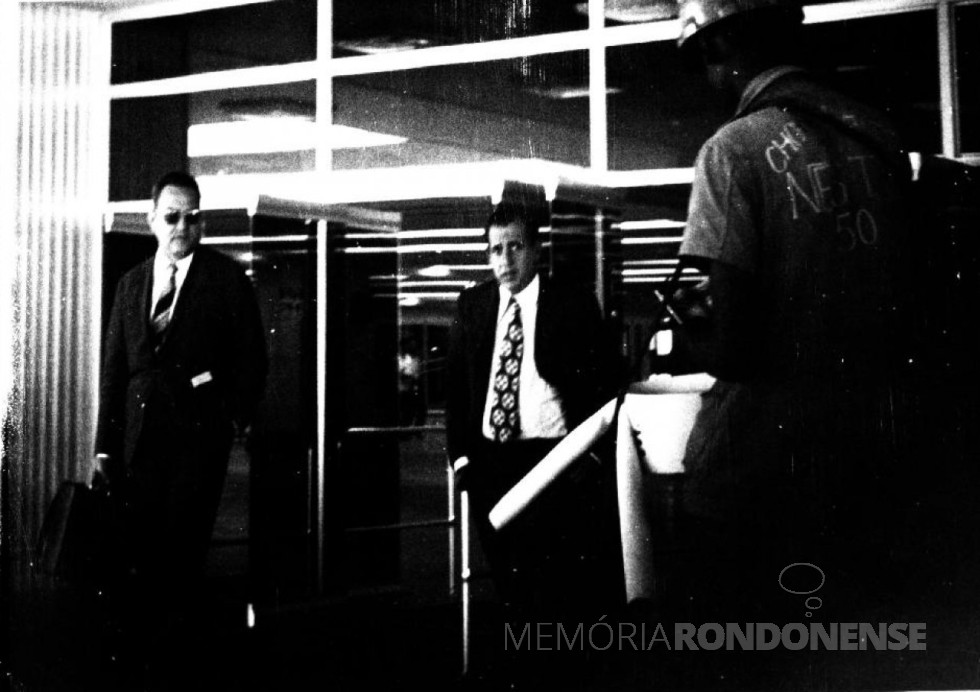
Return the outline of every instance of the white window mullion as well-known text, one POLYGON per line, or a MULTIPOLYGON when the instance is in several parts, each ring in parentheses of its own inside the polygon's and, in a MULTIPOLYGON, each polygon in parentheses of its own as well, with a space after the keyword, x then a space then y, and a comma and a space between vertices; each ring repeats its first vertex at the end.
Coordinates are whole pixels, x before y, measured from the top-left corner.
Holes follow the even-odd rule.
POLYGON ((940 0, 937 9, 938 53, 940 89, 940 109, 942 140, 942 151, 944 156, 954 158, 959 154, 959 129, 958 104, 955 74, 955 28, 952 21, 953 3, 949 0, 940 0))
POLYGON ((805 17, 804 22, 808 24, 834 22, 864 18, 877 17, 903 13, 934 9, 938 0, 854 0, 850 2, 845 2, 809 5, 804 8, 805 17))
MULTIPOLYGON (((327 550, 326 540, 327 510, 326 486, 327 482, 328 434, 326 416, 327 407, 328 317, 327 311, 328 253, 327 241, 328 223, 322 219, 317 222, 315 307, 316 333, 316 449, 312 451, 310 468, 315 470, 315 488, 316 500, 314 536, 314 547, 317 593, 322 593, 325 585, 327 550)), ((332 167, 332 153, 329 133, 332 124, 333 82, 330 66, 333 61, 333 0, 318 0, 317 18, 316 107, 317 140, 316 149, 316 169, 319 176, 328 173, 332 167)))
POLYGON ((606 56, 606 47, 602 41, 605 18, 604 14, 605 4, 604 0, 589 0, 589 33, 591 40, 589 46, 589 96, 590 128, 590 168, 594 171, 606 171, 608 167, 608 126, 606 56))
POLYGON ((141 20, 197 13, 205 11, 254 4, 272 2, 276 0, 160 0, 158 2, 115 9, 106 14, 111 22, 141 20))
POLYGON ((197 74, 154 80, 112 85, 110 89, 110 98, 114 99, 165 96, 212 91, 222 89, 255 87, 276 84, 283 84, 315 79, 319 63, 315 60, 282 65, 255 67, 197 74))
MULTIPOLYGON (((584 50, 676 40, 680 28, 676 19, 610 27, 594 26, 590 13, 590 28, 582 30, 476 43, 444 46, 381 54, 324 59, 281 65, 246 68, 125 84, 113 85, 110 94, 112 99, 167 95, 285 83, 314 79, 325 70, 332 77, 361 75, 492 61, 584 50)), ((937 0, 855 0, 848 2, 813 5, 805 7, 805 22, 821 23, 915 11, 935 8, 937 0)), ((268 0, 211 0, 218 6, 235 6, 268 0)), ((321 7, 319 23, 331 23, 331 9, 321 7)), ((109 16, 114 20, 131 17, 120 12, 109 16)), ((320 52, 332 53, 332 45, 322 47, 320 52)), ((151 12, 152 7, 144 9, 147 16, 158 16, 151 12)))

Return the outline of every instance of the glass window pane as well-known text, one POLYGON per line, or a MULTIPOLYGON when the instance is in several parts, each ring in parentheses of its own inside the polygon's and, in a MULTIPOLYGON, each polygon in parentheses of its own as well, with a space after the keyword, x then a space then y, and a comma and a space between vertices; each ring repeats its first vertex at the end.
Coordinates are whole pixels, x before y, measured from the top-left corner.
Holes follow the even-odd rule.
POLYGON ((844 90, 886 111, 900 128, 911 150, 926 153, 940 153, 942 144, 939 104, 937 20, 935 10, 914 12, 806 26, 808 46, 813 47, 810 53, 820 60, 818 67, 826 69, 844 90))
POLYGON ((154 179, 167 170, 185 168, 197 176, 297 172, 314 170, 315 164, 314 136, 315 102, 315 83, 309 82, 214 91, 172 96, 115 100, 112 104, 110 129, 111 147, 110 200, 146 199, 154 179))
POLYGON ((587 93, 587 54, 583 51, 473 64, 419 69, 372 75, 338 78, 334 84, 334 123, 374 135, 395 136, 394 141, 372 136, 370 142, 355 141, 334 151, 334 168, 345 169, 468 162, 520 158, 534 158, 587 166, 589 161, 589 115, 587 93))
POLYGON ((112 83, 117 84, 167 78, 230 69, 285 64, 313 60, 316 56, 316 0, 274 0, 270 2, 200 12, 184 15, 114 23, 112 31, 112 83))
POLYGON ((188 164, 191 173, 198 176, 312 171, 315 167, 315 119, 316 113, 315 82, 306 82, 196 93, 189 95, 188 164))
POLYGON ((112 101, 110 111, 110 201, 148 199, 152 184, 164 171, 186 168, 188 96, 178 95, 112 101))
POLYGON ((980 153, 980 90, 977 86, 980 82, 980 48, 975 41, 980 32, 980 4, 954 7, 955 59, 959 113, 960 143, 960 153, 980 153))
POLYGON ((612 170, 629 170, 691 166, 700 146, 731 113, 717 93, 708 86, 703 74, 687 70, 682 63, 678 49, 672 40, 646 44, 614 47, 607 50, 608 123, 609 165, 612 170))
POLYGON ((508 0, 489 2, 482 0, 426 0, 419 2, 405 2, 401 0, 379 0, 375 2, 360 0, 335 0, 333 5, 334 25, 334 56, 338 57, 407 50, 432 46, 471 43, 584 29, 588 23, 587 13, 575 3, 564 0, 508 0))
MULTIPOLYGON (((900 128, 911 150, 937 154, 941 149, 935 10, 808 25, 804 29, 804 37, 816 70, 827 75, 844 90, 887 111, 900 128)), ((703 73, 686 71, 673 40, 654 43, 610 48, 607 53, 609 94, 609 157, 612 170, 625 170, 692 165, 700 144, 734 112, 734 105, 724 103, 720 94, 711 92, 703 73)))
MULTIPOLYGON (((611 26, 663 20, 677 18, 677 0, 605 0, 605 25, 611 26)), ((576 6, 579 10, 587 14, 588 2, 581 2, 576 6)))

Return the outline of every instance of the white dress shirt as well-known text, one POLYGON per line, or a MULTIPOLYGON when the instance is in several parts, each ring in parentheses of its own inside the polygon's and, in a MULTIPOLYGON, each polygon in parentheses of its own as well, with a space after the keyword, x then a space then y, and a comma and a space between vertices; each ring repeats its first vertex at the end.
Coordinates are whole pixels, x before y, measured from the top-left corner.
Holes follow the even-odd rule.
POLYGON ((529 285, 517 294, 512 294, 504 287, 499 287, 500 301, 497 316, 494 351, 491 361, 490 381, 483 416, 483 435, 488 439, 493 439, 493 432, 490 423, 490 412, 493 404, 494 394, 492 385, 500 360, 500 352, 505 333, 512 317, 512 311, 508 310, 511 296, 515 298, 520 308, 524 339, 524 349, 521 363, 518 400, 520 423, 520 439, 557 438, 567 434, 564 412, 557 391, 539 375, 535 361, 535 345, 536 321, 540 288, 540 281, 537 274, 529 285))

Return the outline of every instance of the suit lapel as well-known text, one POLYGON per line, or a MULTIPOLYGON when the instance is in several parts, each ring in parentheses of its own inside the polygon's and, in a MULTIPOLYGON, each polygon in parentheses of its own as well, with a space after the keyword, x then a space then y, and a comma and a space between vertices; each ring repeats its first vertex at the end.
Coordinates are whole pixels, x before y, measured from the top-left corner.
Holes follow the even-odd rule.
POLYGON ((493 284, 489 293, 489 300, 483 301, 479 304, 484 310, 483 314, 478 315, 478 324, 480 325, 479 334, 480 339, 477 345, 478 352, 482 354, 487 351, 487 361, 492 355, 496 330, 496 319, 499 309, 500 295, 496 284, 493 284))
POLYGON ((134 295, 127 319, 138 326, 138 333, 141 341, 149 338, 152 334, 152 329, 150 325, 150 315, 152 295, 154 256, 151 256, 148 260, 144 261, 139 286, 139 293, 134 295))
POLYGON ((494 280, 487 285, 487 295, 482 299, 474 302, 475 311, 474 315, 475 333, 476 337, 474 345, 474 361, 477 365, 477 371, 479 378, 476 383, 477 391, 485 393, 489 384, 496 330, 496 317, 500 303, 499 290, 494 280))

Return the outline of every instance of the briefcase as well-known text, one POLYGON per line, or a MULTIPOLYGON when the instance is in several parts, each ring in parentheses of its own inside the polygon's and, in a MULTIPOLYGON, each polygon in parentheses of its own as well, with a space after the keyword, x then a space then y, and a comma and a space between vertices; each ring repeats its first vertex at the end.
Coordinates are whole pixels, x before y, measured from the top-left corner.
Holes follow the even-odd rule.
POLYGON ((69 581, 81 586, 97 586, 108 574, 111 552, 112 501, 106 488, 93 489, 82 483, 63 480, 44 518, 38 541, 35 568, 44 575, 69 581))

